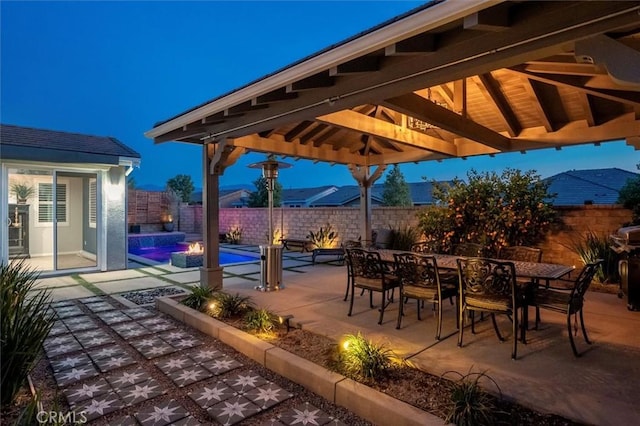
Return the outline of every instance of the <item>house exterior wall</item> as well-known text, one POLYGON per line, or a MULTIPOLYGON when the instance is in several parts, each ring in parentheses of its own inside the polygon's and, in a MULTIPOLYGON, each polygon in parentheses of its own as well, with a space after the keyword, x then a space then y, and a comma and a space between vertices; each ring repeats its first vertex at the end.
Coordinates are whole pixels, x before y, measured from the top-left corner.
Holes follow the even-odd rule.
POLYGON ((111 168, 104 176, 102 180, 102 188, 103 224, 105 235, 104 237, 106 250, 105 257, 106 270, 118 270, 127 268, 127 247, 127 197, 125 168, 121 166, 111 168))

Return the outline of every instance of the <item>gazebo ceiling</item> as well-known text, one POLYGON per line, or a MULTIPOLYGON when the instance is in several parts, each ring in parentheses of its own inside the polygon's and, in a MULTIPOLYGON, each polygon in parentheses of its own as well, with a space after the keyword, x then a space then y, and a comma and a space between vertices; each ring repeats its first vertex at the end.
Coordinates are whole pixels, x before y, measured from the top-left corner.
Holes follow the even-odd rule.
POLYGON ((330 162, 363 166, 452 158, 621 140, 640 149, 640 2, 622 1, 578 2, 461 1, 447 0, 430 3, 254 82, 154 126, 146 135, 156 142, 177 141, 201 144, 227 140, 228 145, 242 148, 237 152, 256 151, 330 162))

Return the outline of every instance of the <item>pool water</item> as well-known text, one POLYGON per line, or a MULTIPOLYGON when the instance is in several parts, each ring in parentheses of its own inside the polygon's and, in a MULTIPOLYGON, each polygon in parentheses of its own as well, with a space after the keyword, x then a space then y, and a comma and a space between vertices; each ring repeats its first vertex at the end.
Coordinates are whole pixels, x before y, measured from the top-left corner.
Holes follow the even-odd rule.
MULTIPOLYGON (((161 263, 169 263, 172 252, 183 252, 187 250, 188 246, 184 244, 174 244, 174 245, 151 247, 129 247, 129 253, 138 256, 161 263)), ((242 255, 220 251, 219 256, 219 265, 259 260, 255 257, 242 255)))

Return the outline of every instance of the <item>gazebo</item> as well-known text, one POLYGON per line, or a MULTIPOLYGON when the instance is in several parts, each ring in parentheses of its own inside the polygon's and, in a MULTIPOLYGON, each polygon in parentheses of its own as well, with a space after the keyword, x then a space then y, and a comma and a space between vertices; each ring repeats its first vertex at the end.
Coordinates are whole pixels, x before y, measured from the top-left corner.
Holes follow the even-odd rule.
POLYGON ((218 177, 245 152, 260 152, 346 165, 360 186, 361 235, 370 235, 370 187, 389 164, 458 158, 551 148, 558 150, 565 146, 624 140, 636 149, 640 148, 640 1, 469 1, 446 0, 433 1, 223 95, 155 125, 146 135, 157 143, 177 141, 203 145, 203 184, 205 262, 201 275, 202 286, 221 287, 222 273, 218 263, 218 177))

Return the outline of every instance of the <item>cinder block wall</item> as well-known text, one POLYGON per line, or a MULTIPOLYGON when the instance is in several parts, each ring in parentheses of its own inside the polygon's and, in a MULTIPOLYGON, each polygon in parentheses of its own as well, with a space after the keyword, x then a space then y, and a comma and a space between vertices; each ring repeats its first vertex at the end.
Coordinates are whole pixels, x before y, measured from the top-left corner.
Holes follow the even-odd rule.
POLYGON ((632 217, 631 211, 618 205, 588 205, 584 206, 556 207, 561 219, 561 224, 548 234, 546 239, 540 246, 543 250, 543 262, 558 263, 579 267, 583 266, 580 259, 571 249, 572 241, 576 241, 590 231, 600 235, 608 235, 616 232, 618 228, 631 221, 632 217))
MULTIPOLYGON (((632 212, 617 205, 588 205, 557 208, 562 221, 548 236, 540 246, 543 250, 543 261, 581 266, 580 258, 568 248, 572 241, 591 231, 604 235, 611 234, 626 223, 631 222, 632 212)), ((339 235, 338 242, 358 238, 360 234, 360 210, 356 207, 339 208, 274 208, 274 228, 283 230, 286 238, 304 239, 311 230, 316 231, 329 222, 339 235)), ((242 242, 249 244, 263 244, 267 242, 268 208, 224 208, 219 210, 219 220, 220 232, 226 232, 233 228, 241 227, 243 231, 242 242)), ((166 204, 160 192, 133 191, 129 195, 129 224, 137 223, 142 225, 142 232, 149 232, 159 226, 161 210, 166 204)), ((372 210, 372 228, 399 228, 407 225, 416 226, 418 222, 416 215, 420 208, 377 207, 372 210)), ((198 205, 181 205, 180 231, 191 233, 202 233, 202 206, 198 205)))

